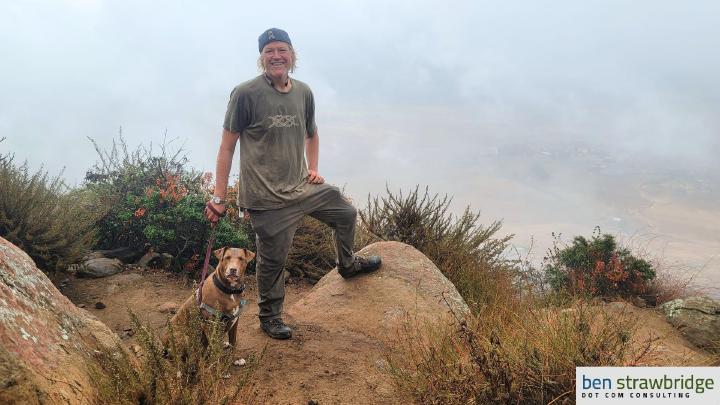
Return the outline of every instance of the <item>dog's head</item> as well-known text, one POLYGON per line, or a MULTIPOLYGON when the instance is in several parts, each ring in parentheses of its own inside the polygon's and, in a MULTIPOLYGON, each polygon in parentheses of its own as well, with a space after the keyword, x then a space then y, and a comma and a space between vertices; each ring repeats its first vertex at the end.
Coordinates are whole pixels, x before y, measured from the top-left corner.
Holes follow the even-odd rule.
POLYGON ((241 285, 244 282, 247 264, 255 257, 255 253, 243 248, 232 248, 224 247, 214 251, 215 256, 219 261, 217 268, 217 274, 221 279, 233 287, 241 285))

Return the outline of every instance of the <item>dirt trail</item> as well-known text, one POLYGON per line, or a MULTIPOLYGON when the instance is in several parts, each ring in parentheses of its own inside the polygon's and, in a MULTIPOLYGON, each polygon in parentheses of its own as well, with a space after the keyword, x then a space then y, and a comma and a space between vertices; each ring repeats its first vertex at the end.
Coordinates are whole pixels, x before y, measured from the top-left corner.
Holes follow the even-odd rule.
MULTIPOLYGON (((260 329, 257 317, 257 295, 254 277, 248 276, 245 297, 247 303, 239 321, 237 349, 238 358, 246 358, 264 351, 262 364, 254 374, 252 391, 255 397, 252 403, 283 404, 307 404, 311 399, 323 404, 407 403, 396 399, 387 375, 382 372, 383 359, 366 359, 368 353, 378 353, 381 349, 376 342, 358 333, 329 331, 312 324, 302 324, 287 314, 286 321, 295 329, 292 340, 280 341, 267 338, 260 329)), ((60 290, 77 305, 85 308, 118 334, 128 349, 136 344, 127 309, 131 310, 160 333, 165 332, 167 319, 172 314, 160 313, 159 308, 170 301, 180 305, 192 292, 194 287, 181 278, 160 271, 132 269, 103 279, 71 279, 60 290), (101 302, 106 306, 103 310, 95 308, 96 302, 101 302)), ((286 309, 312 289, 312 285, 302 282, 291 282, 286 285, 286 309)))

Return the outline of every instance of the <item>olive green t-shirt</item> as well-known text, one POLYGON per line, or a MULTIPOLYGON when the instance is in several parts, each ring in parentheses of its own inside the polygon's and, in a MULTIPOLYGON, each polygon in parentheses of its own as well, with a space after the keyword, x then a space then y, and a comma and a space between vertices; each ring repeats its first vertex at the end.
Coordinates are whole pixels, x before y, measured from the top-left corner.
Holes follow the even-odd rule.
POLYGON ((256 78, 235 87, 231 93, 224 122, 224 129, 234 133, 239 133, 240 151, 240 185, 238 195, 238 202, 241 207, 262 210, 282 208, 308 195, 315 188, 305 180, 308 174, 305 156, 305 139, 314 135, 316 130, 314 115, 314 99, 310 88, 303 82, 293 79, 291 90, 287 93, 281 93, 272 86, 263 74, 256 78))

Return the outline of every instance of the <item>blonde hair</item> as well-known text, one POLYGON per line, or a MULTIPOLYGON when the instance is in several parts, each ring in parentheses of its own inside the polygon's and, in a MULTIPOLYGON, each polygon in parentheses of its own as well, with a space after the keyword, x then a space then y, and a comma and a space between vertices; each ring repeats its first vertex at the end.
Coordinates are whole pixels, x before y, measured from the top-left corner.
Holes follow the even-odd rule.
MULTIPOLYGON (((292 62, 289 71, 289 73, 293 73, 297 66, 296 61, 297 63, 297 54, 292 45, 289 45, 292 57, 292 62)), ((262 52, 261 52, 257 60, 257 64, 258 70, 259 72, 264 73, 266 72, 266 68, 263 64, 263 56, 262 52)))

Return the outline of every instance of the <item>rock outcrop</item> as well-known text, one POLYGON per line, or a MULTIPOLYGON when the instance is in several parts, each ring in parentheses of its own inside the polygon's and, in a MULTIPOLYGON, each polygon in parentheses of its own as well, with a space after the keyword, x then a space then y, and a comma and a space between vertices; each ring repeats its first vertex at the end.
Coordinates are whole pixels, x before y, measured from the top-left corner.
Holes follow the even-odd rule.
POLYGON ((86 311, 78 308, 56 289, 49 279, 37 268, 31 258, 21 250, 4 239, 0 237, 0 404, 31 404, 54 403, 88 404, 95 403, 96 392, 89 375, 88 366, 91 362, 93 350, 115 347, 120 341, 107 327, 86 311))
POLYGON ((411 246, 398 242, 381 242, 369 246, 360 253, 366 255, 380 255, 384 263, 379 271, 368 276, 345 280, 335 271, 330 272, 319 281, 310 293, 288 310, 289 315, 307 322, 319 323, 330 329, 359 332, 383 341, 392 340, 398 329, 408 319, 422 323, 445 320, 452 321, 451 311, 461 318, 469 313, 469 309, 455 287, 426 256, 411 246))
POLYGON ((417 337, 419 332, 431 327, 438 328, 449 326, 453 331, 456 316, 463 317, 470 311, 455 288, 428 258, 411 246, 397 242, 379 242, 366 247, 358 254, 367 255, 379 254, 384 262, 378 271, 345 280, 334 270, 325 275, 311 290, 286 309, 284 318, 294 329, 293 338, 288 341, 272 341, 259 330, 256 301, 250 296, 246 298, 252 302, 241 316, 237 339, 239 353, 244 357, 263 351, 263 359, 253 379, 259 403, 311 403, 372 403, 395 404, 407 403, 407 399, 399 398, 387 373, 387 357, 389 353, 407 345, 407 340, 417 337))
POLYGON ((669 323, 676 327, 690 342, 699 347, 715 353, 720 353, 720 302, 707 297, 698 296, 694 297, 673 300, 666 303, 661 306, 669 323))

